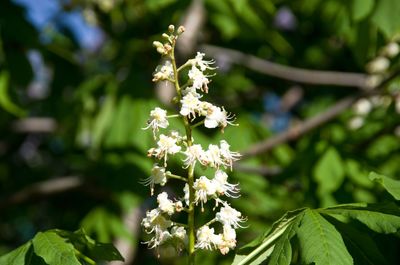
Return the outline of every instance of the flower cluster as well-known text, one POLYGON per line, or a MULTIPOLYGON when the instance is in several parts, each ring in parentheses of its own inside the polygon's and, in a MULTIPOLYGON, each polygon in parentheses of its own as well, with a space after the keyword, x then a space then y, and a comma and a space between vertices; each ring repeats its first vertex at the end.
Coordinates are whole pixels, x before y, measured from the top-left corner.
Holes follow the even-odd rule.
POLYGON ((222 130, 229 125, 234 125, 234 116, 226 111, 223 107, 219 107, 203 100, 203 96, 208 93, 211 74, 206 73, 215 69, 212 65, 214 61, 204 59, 205 54, 198 52, 195 57, 179 67, 175 66, 174 49, 177 37, 184 32, 184 28, 180 26, 176 32, 174 26, 169 26, 169 34, 161 35, 166 39, 165 43, 157 42, 153 43, 157 50, 163 57, 163 64, 157 67, 153 77, 153 82, 164 81, 172 82, 175 86, 177 94, 178 112, 168 116, 167 111, 158 107, 151 111, 148 125, 143 129, 151 129, 157 146, 148 150, 148 156, 157 160, 154 164, 150 176, 142 181, 143 185, 150 186, 152 197, 156 185, 165 186, 170 179, 176 179, 184 182, 182 196, 174 199, 169 198, 167 192, 162 192, 157 195, 157 208, 148 211, 142 222, 145 231, 153 236, 147 243, 150 248, 155 248, 167 242, 171 243, 179 249, 185 248, 190 255, 194 255, 195 249, 217 249, 224 255, 236 246, 236 234, 235 229, 242 227, 241 223, 245 221, 240 212, 233 208, 222 197, 239 198, 239 185, 228 182, 227 170, 232 170, 233 164, 241 157, 238 152, 232 151, 227 141, 223 140, 216 144, 210 144, 205 148, 201 145, 196 143, 192 136, 192 130, 196 127, 202 125, 207 128, 218 128, 222 130), (213 209, 216 213, 214 218, 201 226, 194 221, 195 212, 203 213, 205 204, 212 199, 215 203, 213 209), (173 174, 168 170, 168 158, 177 154, 181 155, 183 168, 187 170, 187 176, 181 176, 173 174), (169 130, 169 120, 173 118, 179 118, 183 120, 185 136, 176 130, 169 130), (208 167, 214 170, 213 176, 194 176, 196 166, 204 168, 208 167), (189 219, 185 225, 173 221, 174 215, 186 213, 189 219), (187 83, 181 87, 178 79, 181 74, 186 74, 187 83), (200 207, 201 211, 195 211, 196 207, 200 207))
MULTIPOLYGON (((367 63, 366 68, 368 75, 365 86, 368 89, 375 89, 388 77, 391 64, 391 61, 400 54, 400 46, 398 42, 400 42, 400 36, 394 36, 392 40, 380 49, 377 56, 367 63)), ((396 113, 400 114, 400 93, 397 91, 391 91, 387 95, 377 94, 376 93, 358 100, 353 105, 354 116, 349 120, 348 127, 353 130, 358 130, 363 126, 368 115, 376 108, 389 108, 393 103, 396 113)), ((400 135, 400 124, 395 130, 395 135, 400 135)))

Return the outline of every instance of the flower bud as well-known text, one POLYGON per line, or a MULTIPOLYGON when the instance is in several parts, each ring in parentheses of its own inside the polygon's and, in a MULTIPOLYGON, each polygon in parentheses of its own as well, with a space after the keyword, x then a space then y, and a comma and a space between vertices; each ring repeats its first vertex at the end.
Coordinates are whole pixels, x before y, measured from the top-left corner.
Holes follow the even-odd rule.
POLYGON ((154 41, 153 44, 154 47, 159 48, 159 47, 163 47, 163 44, 162 43, 158 41, 154 41))
POLYGON ((179 35, 183 33, 185 31, 185 27, 181 25, 180 27, 179 25, 177 32, 179 35))
POLYGON ((165 54, 166 52, 164 48, 165 47, 157 47, 157 52, 161 54, 165 54))
POLYGON ((168 30, 171 34, 172 33, 176 30, 175 29, 174 25, 169 25, 168 30))
POLYGON ((390 58, 392 58, 398 55, 400 51, 400 49, 399 45, 395 42, 390 42, 382 49, 382 53, 386 56, 390 58))
POLYGON ((165 54, 169 53, 172 49, 172 46, 168 44, 165 44, 164 46, 165 54))
POLYGON ((175 211, 177 212, 181 212, 183 209, 183 205, 181 201, 177 201, 177 203, 176 201, 174 205, 175 207, 175 211))
POLYGON ((379 75, 375 74, 376 75, 369 75, 366 79, 365 84, 368 89, 372 89, 376 87, 382 82, 383 78, 383 76, 378 74, 379 75))
POLYGON ((367 64, 367 71, 370 73, 381 73, 388 69, 390 65, 390 61, 386 57, 380 56, 379 56, 367 64))
POLYGON ((354 108, 355 113, 359 115, 365 115, 371 112, 372 108, 372 104, 369 100, 365 98, 361 98, 355 103, 354 108))
POLYGON ((163 33, 162 36, 163 38, 168 39, 169 39, 169 35, 165 33, 163 33))

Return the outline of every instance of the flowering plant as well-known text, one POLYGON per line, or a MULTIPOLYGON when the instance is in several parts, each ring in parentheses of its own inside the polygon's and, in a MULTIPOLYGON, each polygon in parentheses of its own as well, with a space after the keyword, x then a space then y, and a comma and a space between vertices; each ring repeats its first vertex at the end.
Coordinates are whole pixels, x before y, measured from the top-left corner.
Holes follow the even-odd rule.
POLYGON ((206 73, 215 69, 213 60, 208 61, 204 59, 205 54, 198 52, 196 56, 179 67, 176 63, 174 52, 177 39, 185 31, 181 25, 176 31, 174 26, 170 25, 167 33, 163 33, 164 43, 156 41, 153 43, 157 50, 163 57, 163 64, 157 67, 153 77, 154 82, 165 81, 173 83, 177 95, 175 99, 179 109, 178 113, 168 115, 167 111, 158 107, 151 111, 148 125, 144 129, 151 129, 157 146, 148 150, 148 156, 155 158, 156 162, 153 167, 151 176, 144 180, 142 184, 150 186, 152 197, 156 185, 165 186, 170 178, 184 181, 182 197, 171 199, 166 192, 162 192, 157 195, 158 207, 147 212, 141 223, 147 233, 152 235, 151 239, 146 242, 149 248, 157 248, 163 244, 171 244, 179 250, 185 249, 189 256, 189 264, 194 264, 195 251, 199 249, 218 250, 224 255, 236 246, 236 234, 235 229, 242 227, 241 223, 245 221, 240 212, 233 208, 227 201, 223 200, 223 196, 235 198, 239 197, 239 191, 238 184, 228 183, 228 175, 224 170, 232 170, 233 164, 240 156, 239 152, 230 151, 230 146, 225 140, 221 140, 218 145, 210 144, 207 149, 196 143, 191 133, 195 127, 203 125, 207 128, 220 128, 222 132, 226 126, 233 125, 234 116, 223 108, 202 100, 204 94, 207 94, 211 75, 206 73), (168 158, 177 154, 183 154, 182 165, 187 171, 187 176, 181 176, 171 173, 168 169, 168 158), (195 219, 195 213, 204 212, 205 204, 212 199, 215 203, 213 210, 217 211, 215 217, 204 224, 198 224, 195 219), (183 135, 177 130, 171 130, 165 134, 160 132, 160 129, 167 130, 169 126, 169 120, 173 118, 180 118, 183 122, 185 134, 183 135), (213 168, 215 173, 211 179, 206 176, 195 176, 195 166, 213 168), (173 221, 173 216, 182 212, 187 212, 187 223, 183 224, 173 221), (184 69, 189 69, 186 78, 187 82, 181 86, 180 79, 184 69))

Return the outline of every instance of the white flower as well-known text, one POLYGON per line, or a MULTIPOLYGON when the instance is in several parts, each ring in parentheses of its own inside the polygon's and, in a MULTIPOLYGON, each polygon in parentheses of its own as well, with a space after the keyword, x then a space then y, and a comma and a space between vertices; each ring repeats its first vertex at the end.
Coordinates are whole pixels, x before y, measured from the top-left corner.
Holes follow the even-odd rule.
POLYGON ((245 221, 245 219, 241 217, 241 213, 227 204, 228 203, 224 203, 224 206, 220 208, 220 210, 216 215, 216 220, 221 223, 225 226, 230 226, 235 228, 242 227, 240 223, 245 221))
POLYGON ((167 128, 169 124, 168 120, 167 119, 167 111, 157 107, 155 109, 150 112, 150 118, 148 121, 148 126, 142 129, 147 129, 151 127, 153 132, 154 138, 156 138, 155 134, 159 129, 160 128, 167 128))
POLYGON ((168 228, 172 226, 172 222, 164 217, 161 213, 160 209, 157 208, 146 212, 146 217, 142 221, 142 225, 145 229, 148 234, 154 233, 154 237, 149 240, 150 241, 145 242, 149 248, 154 248, 158 246, 167 240, 172 237, 168 231, 168 228))
POLYGON ((356 116, 354 117, 349 121, 348 126, 350 129, 355 130, 359 129, 360 128, 364 125, 364 118, 360 116, 356 116))
POLYGON ((175 211, 177 212, 181 212, 183 209, 183 205, 181 201, 177 201, 174 203, 175 211))
POLYGON ((239 196, 239 191, 238 184, 232 184, 227 182, 228 176, 226 173, 220 170, 216 170, 215 176, 213 180, 212 180, 216 188, 216 190, 217 194, 221 195, 225 195, 228 197, 238 198, 239 196))
POLYGON ((202 95, 198 93, 197 92, 196 88, 195 88, 191 86, 188 87, 182 90, 182 96, 187 96, 185 95, 191 94, 195 97, 199 99, 203 96, 202 95))
POLYGON ((232 171, 233 162, 239 160, 240 156, 241 156, 240 153, 230 151, 230 146, 225 140, 221 140, 220 143, 220 153, 225 164, 225 166, 230 167, 232 171))
POLYGON ((216 145, 210 144, 207 151, 205 151, 205 153, 201 161, 203 165, 212 167, 219 168, 220 165, 224 165, 224 163, 221 157, 221 152, 220 148, 216 145))
POLYGON ((187 238, 187 233, 184 227, 178 226, 173 226, 171 230, 171 234, 172 236, 182 240, 183 241, 185 241, 187 238))
POLYGON ((228 124, 233 125, 235 125, 231 122, 234 120, 234 115, 228 114, 224 108, 221 108, 216 106, 212 106, 208 109, 207 114, 204 123, 205 127, 208 128, 212 128, 221 127, 223 130, 228 124))
POLYGON ((196 89, 199 89, 207 93, 208 91, 208 85, 210 81, 208 80, 207 76, 203 74, 203 72, 193 65, 191 69, 188 73, 188 76, 192 82, 192 87, 196 89))
POLYGON ((203 203, 206 203, 209 196, 213 196, 215 194, 216 190, 215 184, 205 176, 201 176, 201 177, 197 179, 194 183, 193 187, 195 190, 195 200, 196 206, 200 201, 201 205, 203 211, 203 203))
POLYGON ((166 172, 164 167, 160 167, 157 163, 155 164, 154 164, 151 172, 151 176, 147 178, 143 181, 142 182, 143 185, 148 186, 149 184, 151 191, 151 195, 153 195, 154 190, 154 186, 155 184, 159 184, 162 186, 164 186, 166 184, 167 180, 166 172))
POLYGON ((365 98, 360 98, 354 105, 354 110, 356 114, 361 115, 365 115, 369 113, 372 109, 372 104, 369 100, 365 98))
POLYGON ((204 71, 207 69, 213 70, 216 68, 214 67, 209 66, 215 63, 215 62, 216 61, 212 60, 207 61, 203 59, 205 55, 204 53, 198 52, 195 58, 191 60, 192 64, 196 65, 201 69, 199 70, 204 71))
POLYGON ((162 244, 166 241, 171 238, 171 235, 168 230, 163 230, 157 227, 155 230, 154 237, 147 241, 143 243, 147 244, 149 249, 155 248, 162 244))
POLYGON ((383 49, 383 54, 389 57, 390 58, 392 58, 398 55, 400 51, 400 49, 399 45, 395 42, 389 42, 383 49))
POLYGON ((381 56, 379 56, 367 64, 367 71, 370 73, 381 73, 385 71, 389 68, 390 64, 390 60, 385 57, 381 56))
POLYGON ((379 74, 374 74, 372 75, 367 75, 365 83, 367 88, 374 88, 378 86, 383 80, 383 76, 379 74))
POLYGON ((177 145, 177 141, 181 139, 175 135, 172 136, 174 137, 169 137, 163 134, 161 134, 157 143, 158 148, 153 148, 148 151, 149 155, 151 155, 155 156, 160 159, 164 157, 164 165, 166 165, 167 155, 170 154, 174 154, 178 153, 181 149, 181 147, 177 145))
POLYGON ((156 72, 153 74, 153 78, 152 81, 155 82, 165 80, 172 78, 173 78, 174 74, 172 63, 168 60, 166 60, 164 64, 156 68, 156 72))
POLYGON ((157 196, 158 208, 163 212, 169 214, 167 215, 172 215, 175 211, 175 203, 168 199, 168 195, 166 192, 162 192, 157 196))
POLYGON ((196 234, 197 236, 197 241, 195 245, 195 248, 212 250, 215 246, 215 244, 220 237, 219 236, 214 234, 214 228, 210 228, 209 226, 203 226, 198 229, 198 230, 196 234))
POLYGON ((230 249, 234 249, 236 246, 236 233, 234 229, 232 227, 228 226, 224 226, 223 228, 223 232, 222 237, 217 247, 223 255, 227 254, 228 253, 230 249))
POLYGON ((202 160, 205 156, 205 152, 200 144, 195 144, 191 146, 188 146, 185 152, 183 153, 187 156, 186 157, 183 161, 186 167, 187 167, 192 164, 194 164, 197 160, 202 161, 202 160))
POLYGON ((199 99, 194 94, 190 93, 188 93, 188 94, 184 96, 180 102, 182 107, 181 106, 180 114, 183 116, 188 116, 190 119, 190 117, 194 119, 197 111, 198 113, 199 111, 200 103, 201 103, 199 99))
POLYGON ((164 217, 161 213, 160 209, 157 208, 146 212, 146 216, 142 221, 142 225, 145 229, 147 233, 151 233, 157 228, 164 230, 168 228, 172 225, 172 222, 164 217))

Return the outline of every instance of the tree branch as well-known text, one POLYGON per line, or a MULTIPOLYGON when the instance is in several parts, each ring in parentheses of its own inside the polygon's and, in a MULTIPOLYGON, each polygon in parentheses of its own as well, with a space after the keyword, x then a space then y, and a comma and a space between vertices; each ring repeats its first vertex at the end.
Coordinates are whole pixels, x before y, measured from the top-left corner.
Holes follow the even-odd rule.
POLYGON ((109 193, 107 191, 97 188, 93 187, 93 185, 88 185, 81 177, 75 176, 68 176, 46 180, 41 182, 35 183, 20 190, 6 198, 0 201, 0 210, 19 204, 26 202, 32 199, 42 198, 73 190, 80 189, 84 187, 85 192, 90 194, 95 197, 109 197, 109 193))
POLYGON ((224 48, 206 44, 199 47, 204 52, 209 56, 216 58, 216 60, 223 55, 224 60, 234 63, 242 65, 250 69, 260 73, 291 81, 316 85, 322 85, 345 86, 350 87, 365 88, 367 75, 359 73, 353 73, 330 71, 311 70, 292 67, 271 62, 267 60, 261 59, 255 56, 246 54, 232 49, 224 48))
POLYGON ((29 117, 31 118, 26 118, 14 121, 12 124, 12 128, 15 132, 22 133, 50 133, 54 132, 57 128, 57 123, 53 118, 43 117, 29 117))
POLYGON ((240 171, 246 173, 252 173, 262 175, 267 177, 271 177, 280 174, 282 171, 283 170, 279 167, 256 166, 254 166, 248 165, 241 163, 236 163, 233 165, 235 170, 240 171))
POLYGON ((323 112, 284 132, 267 139, 256 144, 255 144, 246 150, 241 152, 242 154, 242 159, 246 158, 264 153, 272 149, 278 145, 283 143, 297 139, 301 136, 314 129, 330 121, 336 117, 344 111, 350 107, 359 99, 363 97, 372 95, 379 92, 379 90, 383 88, 395 78, 400 75, 400 69, 397 69, 379 85, 373 89, 368 91, 358 93, 354 95, 345 98, 339 101, 335 104, 323 112))

